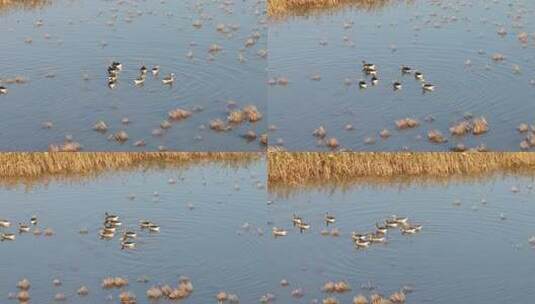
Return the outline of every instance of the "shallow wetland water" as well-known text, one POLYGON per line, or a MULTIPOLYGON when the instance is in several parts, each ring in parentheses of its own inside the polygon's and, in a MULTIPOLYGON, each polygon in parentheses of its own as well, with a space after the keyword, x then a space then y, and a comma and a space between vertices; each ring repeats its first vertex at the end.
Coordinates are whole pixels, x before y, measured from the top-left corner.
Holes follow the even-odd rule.
POLYGON ((412 1, 385 1, 386 5, 364 10, 348 7, 278 16, 271 21, 269 29, 269 122, 276 130, 270 133, 270 143, 283 146, 292 151, 330 150, 325 141, 331 138, 337 138, 337 148, 364 151, 394 151, 405 150, 430 151, 473 148, 506 151, 531 149, 531 143, 520 143, 526 138, 532 138, 527 129, 522 126, 523 134, 516 129, 523 123, 533 125, 532 113, 535 109, 535 3, 531 1, 463 1, 416 0, 412 1), (454 135, 450 129, 465 121, 472 125, 473 119, 482 117, 488 122, 488 130, 465 130, 463 135, 454 135), (403 64, 423 73, 424 80, 436 86, 434 91, 424 93, 421 87, 422 82, 415 79, 414 71, 403 76, 400 69, 403 64), (376 65, 378 85, 372 85, 370 76, 362 72, 362 60, 376 65), (396 126, 396 121, 407 118, 416 119, 418 127, 396 126), (324 127, 325 137, 312 135, 320 126, 324 127), (359 80, 366 81, 367 89, 359 89, 359 80), (401 89, 393 90, 394 81, 401 82, 401 89))
POLYGON ((407 294, 407 303, 455 303, 528 302, 535 295, 530 288, 535 282, 531 274, 534 270, 535 225, 533 221, 533 181, 530 177, 512 177, 485 179, 480 181, 427 184, 374 184, 340 188, 333 187, 293 189, 293 191, 270 189, 269 221, 275 226, 288 229, 288 236, 269 239, 268 255, 278 257, 271 270, 279 276, 271 279, 272 289, 282 303, 292 302, 291 291, 301 287, 304 295, 297 303, 310 303, 311 299, 323 299, 328 295, 320 290, 327 281, 346 281, 353 291, 333 295, 342 303, 350 303, 353 296, 360 293, 368 296, 376 291, 387 296, 405 286, 413 291, 407 294), (373 244, 368 248, 355 248, 351 235, 353 230, 361 233, 374 232, 375 225, 393 214, 408 217, 410 223, 423 225, 421 231, 411 235, 402 235, 398 229, 389 229, 385 244, 373 244), (294 213, 312 226, 301 233, 291 222, 294 213), (336 217, 336 222, 327 226, 324 222, 325 212, 336 217), (322 235, 321 230, 331 231, 338 228, 340 236, 322 235), (284 278, 290 283, 289 287, 280 287, 276 283, 284 278))
POLYGON ((247 140, 242 136, 251 130, 258 136, 265 132, 267 124, 266 119, 232 125, 231 131, 219 132, 209 129, 210 122, 219 118, 226 122, 229 111, 251 105, 265 115, 266 109, 267 26, 265 22, 265 3, 261 1, 85 1, 53 0, 21 9, 0 5, 0 67, 0 85, 7 88, 7 94, 0 94, 1 112, 0 150, 23 151, 47 150, 50 145, 62 145, 66 140, 78 143, 84 151, 152 151, 165 149, 184 151, 257 151, 262 148, 258 140, 247 140), (113 61, 123 64, 113 89, 109 88, 107 68, 113 61), (167 113, 178 108, 191 112, 191 116, 185 119, 172 119, 167 113), (144 64, 148 71, 143 85, 134 85, 144 64), (176 74, 173 85, 163 85, 162 80, 171 73, 176 74), (125 130, 128 140, 122 134, 117 141, 113 135, 125 130), (154 78, 151 70, 159 65, 159 74, 154 78), (105 122, 105 129, 100 125, 94 130, 96 123, 105 122))
MULTIPOLYGON (((194 288, 185 303, 214 303, 216 294, 220 291, 236 294, 242 303, 255 303, 267 289, 265 274, 269 265, 260 263, 265 257, 266 237, 261 229, 266 221, 265 162, 257 161, 246 166, 228 167, 212 164, 194 166, 186 170, 169 169, 100 174, 98 178, 72 182, 52 181, 46 185, 35 185, 29 188, 11 186, 0 190, 0 217, 11 220, 11 228, 0 228, 1 232, 16 232, 16 240, 0 242, 2 255, 0 287, 1 301, 7 303, 8 292, 17 292, 16 283, 24 277, 31 281, 30 295, 33 303, 51 303, 57 293, 65 293, 68 303, 119 303, 118 294, 125 289, 136 295, 138 303, 149 303, 145 292, 152 286, 167 284, 175 287, 181 275, 189 277, 194 288), (118 215, 123 223, 119 230, 127 229, 137 232, 135 249, 121 249, 120 231, 110 240, 100 239, 99 234, 106 212, 118 215), (102 289, 101 282, 107 276, 127 278, 130 284, 122 289, 102 289), (32 232, 17 234, 18 222, 29 224, 31 215, 36 215, 42 235, 36 236, 32 232), (139 228, 139 221, 145 219, 160 226, 160 232, 151 232, 139 228), (82 297, 75 293, 82 285, 89 289, 89 295, 82 297), (51 236, 44 235, 45 228, 52 228, 55 233, 51 236), (59 279, 62 286, 53 286, 53 279, 59 279)), ((161 299, 159 303, 177 303, 161 299)))

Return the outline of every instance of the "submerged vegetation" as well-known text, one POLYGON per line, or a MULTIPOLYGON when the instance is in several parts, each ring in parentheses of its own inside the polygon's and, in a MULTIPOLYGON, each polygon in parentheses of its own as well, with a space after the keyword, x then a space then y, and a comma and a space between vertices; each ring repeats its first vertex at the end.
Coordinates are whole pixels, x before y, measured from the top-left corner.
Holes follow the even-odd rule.
POLYGON ((270 184, 293 185, 318 182, 327 183, 346 183, 357 179, 370 178, 422 177, 437 178, 458 175, 465 176, 531 170, 535 170, 535 154, 518 152, 512 153, 482 153, 478 152, 466 153, 451 153, 443 152, 421 153, 352 153, 348 152, 334 153, 302 152, 291 152, 271 151, 268 158, 269 166, 268 179, 270 184))

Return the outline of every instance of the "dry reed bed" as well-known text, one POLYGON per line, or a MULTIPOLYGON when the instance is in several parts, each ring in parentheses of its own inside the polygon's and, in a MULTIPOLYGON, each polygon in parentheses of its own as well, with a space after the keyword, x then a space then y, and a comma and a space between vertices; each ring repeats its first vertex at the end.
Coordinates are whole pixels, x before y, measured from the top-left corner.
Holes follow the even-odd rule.
POLYGON ((116 170, 128 168, 167 166, 181 166, 206 162, 215 162, 227 165, 243 165, 262 157, 262 153, 222 152, 162 152, 132 153, 119 152, 115 153, 103 152, 82 152, 78 153, 58 152, 37 152, 33 153, 0 153, 0 180, 19 178, 37 178, 45 176, 62 175, 84 175, 96 173, 107 170, 116 170))
POLYGON ((0 12, 4 10, 13 9, 32 9, 41 8, 50 3, 50 0, 0 0, 0 12))
POLYGON ((405 152, 395 153, 367 153, 349 152, 331 153, 309 152, 293 152, 271 151, 268 155, 268 163, 269 167, 268 178, 270 185, 299 185, 319 183, 325 184, 332 183, 347 184, 355 180, 370 179, 422 178, 437 179, 455 176, 467 176, 488 175, 500 173, 522 172, 535 173, 535 153, 514 152, 494 153, 480 153, 476 152, 462 153, 435 152, 425 153, 409 153, 405 152))
POLYGON ((273 17, 280 17, 288 15, 297 15, 309 13, 313 11, 337 8, 350 7, 352 8, 370 11, 380 9, 393 2, 393 0, 268 0, 267 8, 268 16, 273 17))

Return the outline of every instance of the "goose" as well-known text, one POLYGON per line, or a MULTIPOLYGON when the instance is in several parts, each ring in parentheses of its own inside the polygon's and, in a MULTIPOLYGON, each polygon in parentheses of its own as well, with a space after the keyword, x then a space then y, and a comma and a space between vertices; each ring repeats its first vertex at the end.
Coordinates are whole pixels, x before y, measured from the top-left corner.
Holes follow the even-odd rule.
POLYGON ((393 82, 393 89, 396 90, 400 90, 402 88, 402 84, 398 81, 394 81, 396 82, 393 82))
POLYGON ((137 236, 136 232, 130 231, 126 231, 125 233, 124 231, 123 238, 128 238, 132 239, 137 237, 137 236))
POLYGON ((111 220, 104 221, 106 226, 117 227, 122 225, 122 222, 117 220, 117 221, 111 220))
POLYGON ((422 230, 422 225, 418 224, 410 224, 406 223, 405 225, 401 226, 400 230, 401 229, 405 229, 414 230, 417 232, 422 230))
POLYGON ((371 235, 369 239, 371 242, 378 243, 382 243, 386 241, 386 236, 383 234, 379 233, 375 233, 371 235))
POLYGON ((422 73, 418 71, 416 71, 414 75, 415 77, 415 79, 419 80, 423 80, 424 78, 423 73, 422 73))
POLYGON ((376 227, 377 231, 383 233, 383 234, 387 233, 388 229, 388 227, 386 226, 381 226, 377 223, 376 222, 376 227))
POLYGON ((292 222, 294 226, 302 223, 303 222, 302 218, 297 216, 294 214, 293 213, 292 222))
POLYGON ((99 236, 103 239, 110 239, 114 237, 114 233, 112 232, 108 232, 104 230, 106 229, 104 229, 99 232, 99 236))
POLYGON ((375 64, 371 63, 367 63, 366 61, 362 61, 362 64, 363 70, 376 70, 377 68, 375 64))
POLYGON ((8 89, 6 87, 2 86, 0 86, 0 95, 2 94, 6 94, 8 93, 8 89))
POLYGON ((146 75, 148 70, 146 66, 144 64, 140 69, 141 76, 142 75, 146 75))
POLYGON ((121 63, 117 62, 112 62, 111 67, 112 67, 118 70, 122 70, 122 66, 123 67, 121 63))
POLYGON ((118 221, 120 219, 119 216, 111 214, 110 215, 107 211, 105 214, 105 220, 108 221, 118 221))
POLYGON ((116 81, 108 81, 108 87, 111 89, 115 89, 117 85, 116 81))
POLYGON ((115 75, 115 76, 119 73, 119 69, 113 66, 109 66, 107 70, 109 75, 115 75))
POLYGON ((371 84, 374 86, 378 84, 379 83, 379 79, 375 76, 374 75, 371 79, 371 84))
POLYGON ((367 238, 367 236, 366 235, 355 232, 352 232, 352 238, 354 241, 361 240, 366 240, 367 238))
POLYGON ((151 223, 153 224, 150 224, 148 228, 150 232, 158 232, 160 231, 160 227, 158 225, 151 223))
POLYGON ((37 218, 35 215, 31 217, 30 222, 32 225, 37 225, 37 218))
POLYGON ((365 81, 364 80, 360 80, 362 81, 359 81, 358 86, 359 84, 359 88, 363 89, 367 88, 367 85, 365 81))
POLYGON ((152 224, 151 222, 146 220, 142 220, 141 222, 140 220, 140 228, 144 229, 146 228, 150 228, 148 227, 152 224))
POLYGON ((141 76, 135 79, 134 80, 134 85, 138 86, 143 84, 145 82, 145 78, 141 75, 141 76))
POLYGON ((11 233, 4 233, 0 235, 0 239, 1 241, 8 240, 15 240, 16 238, 15 234, 11 233))
POLYGON ((404 74, 408 74, 413 72, 413 69, 407 66, 403 66, 405 65, 401 66, 401 72, 404 74))
POLYGON ((408 227, 401 227, 400 230, 402 234, 415 234, 417 231, 415 227, 411 227, 407 226, 408 227))
POLYGON ((389 228, 394 228, 398 227, 399 223, 397 221, 389 219, 388 218, 385 222, 385 226, 389 228))
POLYGON ((121 244, 121 249, 130 249, 135 248, 136 244, 135 242, 131 241, 122 241, 121 244))
POLYGON ((434 91, 435 89, 435 85, 429 83, 426 83, 422 84, 422 89, 425 91, 434 91))
POLYGON ((112 74, 107 77, 107 78, 109 82, 115 82, 119 79, 118 78, 116 74, 112 74))
POLYGON ((297 224, 297 226, 301 231, 310 229, 310 224, 306 224, 308 223, 300 222, 302 223, 297 224))
POLYGON ((162 83, 165 84, 172 84, 174 82, 175 78, 175 74, 173 73, 170 74, 164 78, 162 79, 162 83))
POLYGON ((359 239, 358 238, 355 242, 355 246, 358 248, 365 248, 369 247, 371 242, 367 240, 359 239))
POLYGON ((9 228, 11 224, 9 220, 4 219, 0 219, 0 227, 7 228, 9 228))
POLYGON ((153 76, 157 76, 159 74, 159 70, 160 70, 159 66, 154 66, 151 71, 153 76))
POLYGON ((333 215, 329 215, 329 213, 327 212, 324 219, 327 225, 330 224, 336 223, 335 222, 336 220, 334 216, 333 215))
POLYGON ((406 217, 402 217, 393 215, 392 214, 391 219, 401 225, 406 225, 408 222, 408 218, 406 217))
POLYGON ((114 227, 106 226, 101 230, 108 233, 114 233, 116 232, 116 228, 114 227))
POLYGON ((25 224, 19 223, 19 233, 30 232, 31 228, 27 225, 25 224))
POLYGON ((272 228, 272 232, 275 237, 282 236, 286 236, 288 232, 282 228, 274 227, 272 228))

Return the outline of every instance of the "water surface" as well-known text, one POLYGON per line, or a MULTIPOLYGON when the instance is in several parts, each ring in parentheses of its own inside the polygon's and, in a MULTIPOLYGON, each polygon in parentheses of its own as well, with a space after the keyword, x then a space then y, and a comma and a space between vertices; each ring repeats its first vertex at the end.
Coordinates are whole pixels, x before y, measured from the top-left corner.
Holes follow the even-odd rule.
POLYGON ((216 293, 222 290, 238 295, 243 303, 256 303, 267 288, 264 276, 270 265, 259 263, 265 256, 265 238, 258 229, 266 222, 265 164, 262 160, 246 167, 232 168, 215 165, 196 166, 187 170, 151 170, 146 172, 112 173, 81 183, 52 182, 46 186, 34 187, 27 191, 22 188, 0 189, 0 218, 10 219, 13 223, 29 221, 31 215, 38 215, 40 229, 51 226, 56 234, 50 237, 27 234, 17 235, 16 241, 0 243, 2 254, 0 288, 2 303, 6 300, 8 292, 15 292, 17 281, 26 276, 32 283, 30 291, 32 302, 51 302, 56 292, 65 292, 70 303, 106 303, 105 298, 112 293, 114 299, 108 303, 117 303, 118 290, 104 290, 99 285, 105 276, 123 276, 131 282, 126 289, 136 294, 139 303, 148 303, 145 293, 149 287, 165 283, 176 286, 179 276, 189 276, 195 289, 185 303, 205 303, 214 301, 216 293), (125 226, 138 232, 137 248, 133 250, 121 250, 118 237, 108 241, 99 239, 97 234, 106 211, 120 216, 125 226), (140 219, 148 219, 160 225, 161 232, 151 234, 139 230, 137 226, 140 219), (90 292, 86 298, 79 298, 75 291, 82 285, 88 286, 90 292), (59 287, 52 287, 53 278, 59 278, 63 284, 59 287), (148 283, 135 282, 142 275, 149 279, 148 283), (88 228, 88 235, 80 234, 78 230, 88 228), (241 226, 248 222, 248 229, 241 226), (172 178, 176 183, 167 183, 172 178))
POLYGON ((258 141, 250 142, 241 137, 250 129, 259 135, 265 132, 266 120, 238 125, 228 132, 213 132, 208 127, 209 121, 218 118, 226 120, 229 100, 239 106, 254 105, 266 116, 266 59, 258 54, 267 48, 267 30, 264 21, 264 3, 260 1, 86 1, 57 0, 48 2, 43 8, 17 10, 10 7, 0 9, 0 33, 2 40, 0 47, 0 84, 8 88, 8 94, 0 96, 1 112, 0 150, 47 150, 50 144, 62 144, 67 134, 85 150, 147 150, 168 149, 186 151, 240 151, 261 150, 258 141), (172 122, 172 127, 163 131, 162 135, 153 136, 153 130, 160 130, 160 123, 167 118, 167 112, 176 108, 193 111, 192 117, 180 122, 172 122), (124 66, 115 89, 108 89, 106 68, 113 61, 120 61, 124 66), (157 80, 149 74, 142 88, 132 84, 143 64, 150 68, 160 65, 160 75, 157 80), (127 131, 129 139, 124 145, 107 139, 109 135, 121 130, 127 131), (91 129, 97 121, 105 121, 109 131, 103 135, 91 129), (160 80, 170 73, 176 73, 176 81, 173 86, 164 86, 160 80), (26 84, 9 83, 17 76, 24 77, 26 84), (223 50, 210 53, 209 49, 212 44, 218 44, 223 50), (146 147, 133 147, 134 142, 144 139, 146 147), (254 45, 245 46, 248 39, 254 39, 254 45), (52 128, 42 128, 43 124, 53 123, 52 128), (121 122, 125 117, 131 121, 128 125, 121 122), (198 21, 201 27, 192 26, 198 21))
POLYGON ((270 281, 272 290, 284 304, 291 301, 290 291, 295 288, 303 288, 305 296, 298 302, 305 303, 324 297, 321 288, 325 282, 345 280, 353 287, 352 292, 335 296, 343 303, 349 303, 353 296, 359 293, 368 295, 372 292, 361 287, 374 286, 377 292, 388 295, 407 285, 415 290, 408 295, 407 303, 518 303, 529 302, 535 294, 530 287, 535 283, 533 276, 535 251, 527 241, 535 232, 535 225, 532 220, 535 213, 533 182, 532 178, 506 177, 471 183, 454 183, 446 185, 372 186, 356 186, 345 190, 327 189, 310 189, 287 196, 272 195, 273 204, 269 208, 269 219, 274 225, 289 229, 289 236, 269 239, 269 255, 277 257, 270 281), (374 228, 375 223, 393 214, 408 216, 409 220, 423 225, 423 230, 416 235, 404 236, 395 230, 389 232, 388 243, 360 250, 352 246, 351 231, 367 232, 374 228), (290 220, 294 212, 312 225, 310 231, 302 233, 293 228, 290 220), (321 229, 337 227, 342 234, 338 237, 320 235, 321 229), (336 223, 327 227, 323 222, 325 211, 336 216, 336 223), (278 282, 285 277, 290 283, 290 287, 279 287, 278 282), (511 192, 512 187, 519 188, 519 193, 511 192))
POLYGON ((416 1, 393 1, 394 4, 372 10, 340 9, 299 16, 290 16, 272 21, 269 30, 269 78, 273 80, 284 78, 288 79, 288 85, 272 85, 269 90, 269 121, 278 129, 271 134, 271 144, 282 144, 290 150, 328 150, 311 135, 318 126, 325 126, 327 138, 336 137, 342 148, 354 150, 392 151, 404 149, 424 151, 447 150, 461 143, 467 148, 482 147, 493 150, 520 150, 519 144, 527 136, 516 131, 516 127, 522 123, 533 124, 533 113, 535 109, 535 51, 534 25, 535 3, 531 1, 416 1), (465 116, 485 117, 489 124, 489 132, 482 135, 451 136, 449 130, 451 126, 463 120, 465 116), (412 75, 401 76, 400 65, 408 65, 423 72, 427 81, 437 85, 434 92, 423 94, 419 83, 412 75), (377 64, 379 72, 379 85, 372 87, 369 80, 361 71, 361 60, 377 64), (395 121, 407 117, 417 119, 420 123, 419 128, 397 131, 395 121), (446 138, 448 143, 436 144, 428 142, 427 135, 429 130, 439 130, 446 138), (490 57, 498 52, 507 58, 497 63, 490 57), (360 90, 356 82, 366 78, 368 89, 360 90), (401 81, 403 89, 393 92, 392 81, 401 81), (381 139, 380 132, 386 128, 392 135, 387 139, 381 139), (520 42, 517 36, 521 33, 527 34, 527 43, 520 42), (344 129, 347 124, 352 125, 352 130, 344 129), (516 64, 520 69, 519 74, 514 71, 516 64), (499 31, 505 31, 507 35, 498 35, 499 31))

